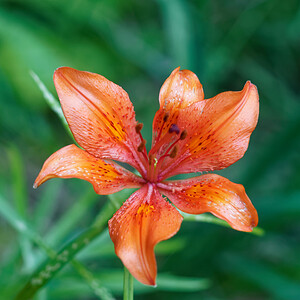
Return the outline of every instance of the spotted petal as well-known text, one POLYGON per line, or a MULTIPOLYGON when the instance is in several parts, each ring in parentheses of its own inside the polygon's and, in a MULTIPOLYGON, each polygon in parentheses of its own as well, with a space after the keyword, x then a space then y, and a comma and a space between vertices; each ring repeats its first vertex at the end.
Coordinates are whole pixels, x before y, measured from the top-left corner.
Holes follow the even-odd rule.
POLYGON ((242 231, 252 231, 253 227, 257 226, 258 220, 257 212, 246 194, 243 185, 233 183, 225 178, 215 174, 207 174, 201 176, 185 180, 171 181, 158 184, 160 192, 167 196, 173 203, 177 207, 184 212, 192 214, 199 214, 209 212, 215 215, 215 216, 228 222, 234 229, 242 231))
POLYGON ((75 138, 79 145, 95 157, 113 159, 128 163, 135 167, 142 172, 146 172, 141 161, 143 158, 137 149, 141 141, 135 130, 136 122, 133 106, 126 92, 119 86, 113 83, 102 76, 94 73, 80 71, 67 67, 63 67, 56 70, 54 74, 54 82, 66 119, 75 138))
POLYGON ((169 127, 173 124, 176 124, 181 110, 196 102, 200 101, 204 99, 204 95, 202 86, 197 77, 194 73, 188 70, 180 70, 180 68, 176 68, 166 80, 161 88, 159 97, 160 107, 155 116, 153 123, 153 145, 157 145, 164 136, 164 143, 171 141, 172 135, 168 134, 169 127))
POLYGON ((181 173, 186 173, 217 170, 225 168, 229 166, 241 158, 244 154, 248 147, 250 136, 257 124, 259 108, 258 95, 256 87, 248 81, 241 92, 226 92, 219 94, 213 98, 198 102, 182 110, 178 119, 178 128, 187 130, 187 135, 186 139, 178 142, 179 150, 176 158, 166 160, 162 170, 161 179, 166 178, 181 173))
POLYGON ((115 252, 135 278, 144 284, 151 285, 155 285, 157 268, 154 252, 154 247, 158 242, 171 238, 179 229, 182 221, 182 217, 178 212, 171 204, 164 200, 157 190, 152 184, 147 184, 133 194, 115 214, 109 222, 109 232, 115 247, 115 252))
POLYGON ((49 179, 58 177, 65 178, 77 178, 89 181, 93 186, 96 193, 103 195, 115 193, 125 188, 135 188, 140 187, 143 181, 141 178, 128 171, 122 167, 111 161, 110 162, 100 159, 94 157, 87 152, 74 145, 69 145, 59 150, 50 156, 45 162, 34 184, 35 189, 37 187, 49 179))

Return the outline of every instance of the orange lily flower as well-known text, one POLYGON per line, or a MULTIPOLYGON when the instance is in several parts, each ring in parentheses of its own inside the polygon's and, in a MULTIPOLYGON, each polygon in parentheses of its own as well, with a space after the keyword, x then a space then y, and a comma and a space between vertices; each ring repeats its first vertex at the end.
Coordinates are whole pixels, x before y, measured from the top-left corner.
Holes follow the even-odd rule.
POLYGON ((165 195, 181 211, 192 214, 198 214, 209 212, 226 221, 236 230, 250 231, 258 224, 258 216, 242 185, 236 184, 216 174, 207 174, 184 180, 165 180, 176 174, 218 170, 228 167, 243 156, 248 146, 250 136, 257 123, 259 108, 257 88, 248 81, 242 90, 237 92, 223 92, 210 99, 204 99, 203 88, 196 75, 190 71, 175 69, 162 86, 159 97, 160 107, 154 118, 152 147, 148 154, 141 134, 142 124, 136 122, 133 106, 126 92, 120 87, 100 75, 76 70, 68 67, 61 67, 54 72, 54 81, 64 114, 76 141, 83 149, 71 144, 59 150, 47 159, 34 184, 34 188, 51 178, 58 177, 68 178, 75 177, 89 181, 93 186, 96 193, 103 195, 110 194, 126 188, 138 188, 115 214, 109 222, 109 231, 117 255, 135 278, 144 284, 155 285, 157 271, 154 248, 158 242, 168 239, 178 232, 183 218, 176 208, 161 195, 165 195), (136 175, 118 165, 115 161, 126 163, 134 167, 141 176, 136 175))

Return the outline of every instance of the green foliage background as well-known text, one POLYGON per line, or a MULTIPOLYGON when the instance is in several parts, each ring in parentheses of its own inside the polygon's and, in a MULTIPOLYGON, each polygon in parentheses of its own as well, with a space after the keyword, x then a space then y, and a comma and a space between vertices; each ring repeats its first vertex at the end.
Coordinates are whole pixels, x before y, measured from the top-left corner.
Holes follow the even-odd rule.
MULTIPOLYGON (((266 231, 262 236, 243 233, 205 222, 184 222, 179 233, 171 240, 163 242, 156 248, 158 263, 158 286, 155 290, 136 283, 136 299, 272 299, 300 299, 300 121, 299 87, 300 73, 300 2, 296 0, 283 1, 273 0, 235 0, 231 1, 213 0, 159 0, 153 1, 123 0, 0 0, 0 246, 0 300, 13 299, 49 257, 55 258, 56 252, 90 226, 107 201, 124 201, 129 193, 119 193, 111 199, 96 195, 89 184, 75 179, 50 181, 34 192, 32 185, 45 159, 55 151, 72 141, 56 114, 51 110, 29 72, 34 71, 51 92, 56 96, 52 80, 53 71, 60 66, 68 66, 101 74, 120 85, 128 92, 135 107, 138 120, 144 123, 143 134, 149 142, 151 135, 151 122, 157 108, 159 88, 173 69, 178 66, 196 73, 203 85, 207 98, 226 90, 240 90, 248 79, 258 86, 260 97, 260 119, 245 156, 239 162, 219 173, 233 181, 244 185, 248 194, 258 211, 260 219, 259 225, 266 231)), ((115 254, 106 229, 90 243, 86 242, 82 251, 58 273, 34 296, 36 300, 57 299, 114 299, 122 295, 122 266, 115 254)))

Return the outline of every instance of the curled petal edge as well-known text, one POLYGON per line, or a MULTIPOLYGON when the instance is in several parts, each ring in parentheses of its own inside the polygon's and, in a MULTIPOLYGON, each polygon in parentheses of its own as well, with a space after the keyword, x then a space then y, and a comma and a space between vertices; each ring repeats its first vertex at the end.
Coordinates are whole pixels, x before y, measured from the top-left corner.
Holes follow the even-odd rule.
POLYGON ((34 184, 34 188, 36 188, 49 179, 58 177, 65 178, 77 178, 85 180, 91 183, 94 189, 97 194, 105 195, 114 193, 126 188, 138 188, 143 184, 144 180, 113 162, 96 158, 83 150, 74 145, 69 145, 59 150, 50 156, 45 162, 34 184))

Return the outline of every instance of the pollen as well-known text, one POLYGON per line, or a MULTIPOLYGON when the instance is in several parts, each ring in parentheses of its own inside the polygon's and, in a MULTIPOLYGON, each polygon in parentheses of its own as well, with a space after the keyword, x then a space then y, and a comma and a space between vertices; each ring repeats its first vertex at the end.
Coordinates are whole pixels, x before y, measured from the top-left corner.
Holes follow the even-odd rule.
POLYGON ((154 206, 152 205, 150 205, 146 203, 142 203, 137 212, 138 215, 143 214, 147 216, 150 213, 154 210, 154 206))
POLYGON ((149 165, 151 166, 153 163, 154 162, 154 158, 152 154, 150 154, 149 159, 149 165))
POLYGON ((136 133, 138 133, 138 135, 141 131, 143 127, 143 123, 138 123, 135 127, 136 133))
POLYGON ((163 118, 163 121, 166 122, 168 121, 166 120, 168 120, 170 115, 168 111, 167 114, 166 112, 163 118))
POLYGON ((138 152, 142 152, 144 149, 146 142, 147 141, 143 139, 139 146, 138 145, 138 149, 137 147, 138 152))
POLYGON ((184 130, 181 132, 180 139, 180 140, 184 140, 187 136, 187 132, 188 131, 184 130))
POLYGON ((175 132, 177 134, 181 133, 180 132, 180 131, 179 127, 175 124, 171 124, 170 128, 169 129, 169 133, 171 133, 175 132))
POLYGON ((178 152, 178 147, 176 144, 175 146, 171 152, 169 156, 171 157, 169 158, 175 158, 178 152))

